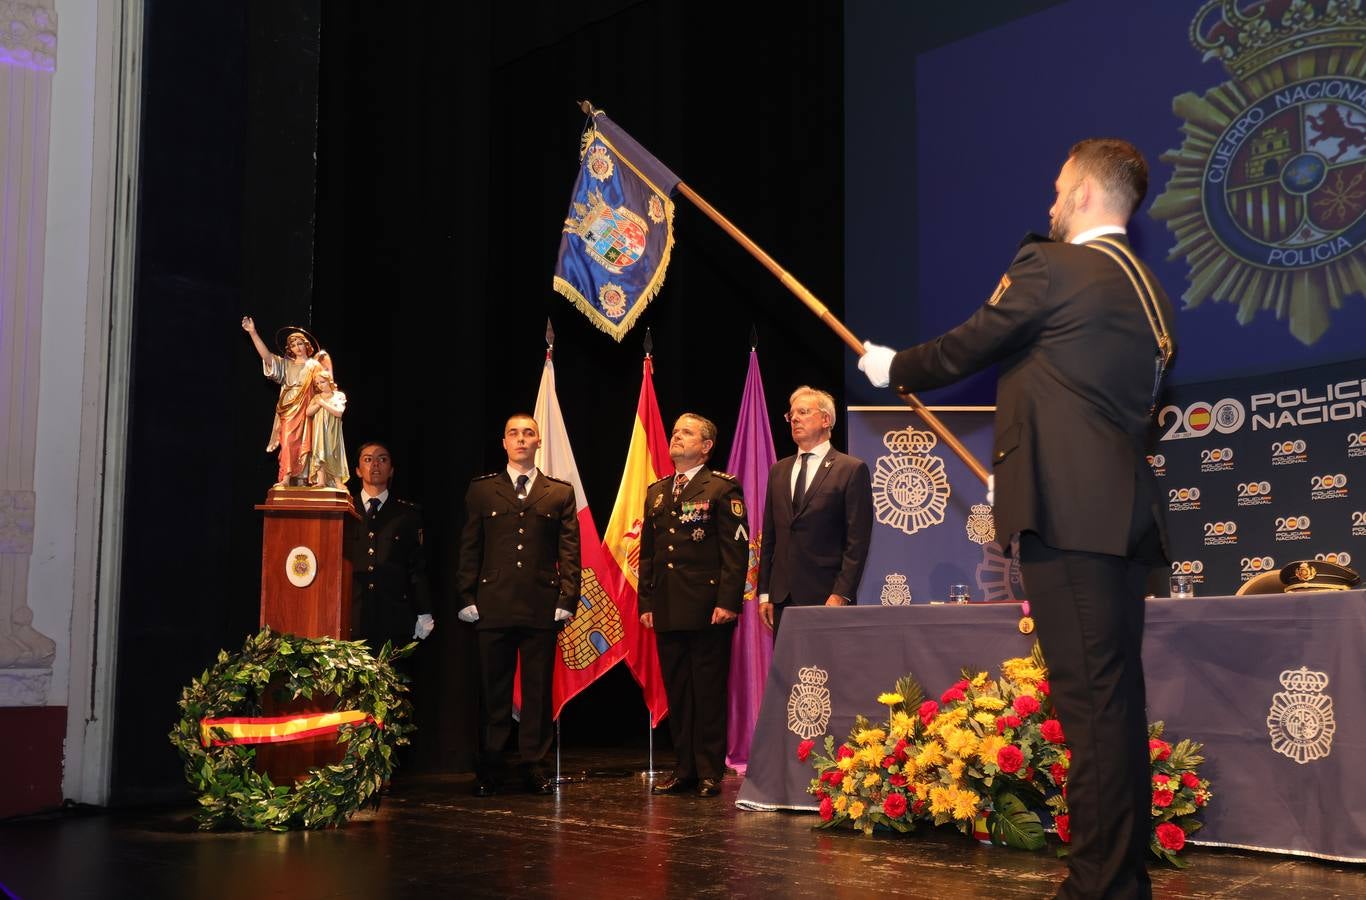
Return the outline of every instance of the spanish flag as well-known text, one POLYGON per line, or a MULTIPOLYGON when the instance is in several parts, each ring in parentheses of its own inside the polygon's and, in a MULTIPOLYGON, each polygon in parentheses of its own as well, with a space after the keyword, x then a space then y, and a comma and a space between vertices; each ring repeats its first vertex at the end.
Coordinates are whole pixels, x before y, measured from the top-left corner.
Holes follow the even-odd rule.
MULTIPOLYGON (((603 548, 614 564, 608 573, 609 593, 615 598, 624 618, 639 624, 638 599, 639 543, 648 485, 673 473, 668 441, 659 411, 653 386, 651 357, 647 354, 643 364, 643 380, 623 476, 614 507, 603 537, 603 548)), ((642 688, 645 702, 650 712, 652 726, 656 726, 667 715, 668 706, 653 633, 642 626, 628 632, 627 665, 642 688)))

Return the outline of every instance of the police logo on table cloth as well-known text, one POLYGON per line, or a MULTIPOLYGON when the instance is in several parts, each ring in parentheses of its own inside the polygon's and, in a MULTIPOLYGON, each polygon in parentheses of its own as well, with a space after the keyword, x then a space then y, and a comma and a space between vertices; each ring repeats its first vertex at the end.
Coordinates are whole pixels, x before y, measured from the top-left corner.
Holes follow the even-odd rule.
POLYGON ((825 670, 814 667, 804 667, 798 671, 799 681, 792 686, 788 702, 788 729, 803 739, 812 739, 826 732, 832 709, 830 692, 825 686, 829 676, 825 670))
POLYGON ((1358 259, 1366 240, 1366 56, 1358 51, 1366 42, 1366 18, 1356 4, 1329 0, 1305 0, 1290 4, 1247 4, 1238 0, 1210 0, 1199 9, 1191 27, 1192 43, 1207 59, 1219 59, 1233 78, 1198 97, 1190 93, 1174 98, 1173 109, 1186 120, 1183 146, 1160 157, 1175 170, 1150 212, 1176 235, 1175 255, 1184 256, 1190 268, 1185 304, 1191 308, 1208 299, 1239 304, 1238 320, 1245 323, 1264 310, 1289 319, 1290 332, 1305 345, 1313 345, 1329 327, 1331 310, 1342 306, 1343 296, 1366 293, 1366 273, 1358 259))
POLYGON ((872 486, 876 520, 910 535, 943 522, 951 489, 941 457, 929 455, 939 440, 934 434, 908 427, 902 430, 886 432, 883 442, 892 454, 878 457, 872 479, 872 486))
POLYGON ((907 576, 900 573, 890 573, 885 578, 880 594, 880 603, 884 606, 906 606, 912 603, 912 594, 907 582, 907 576))
POLYGON ((1303 666, 1296 670, 1287 670, 1280 673, 1279 681, 1286 690, 1275 693, 1267 720, 1272 750, 1302 765, 1329 756, 1336 727, 1332 698, 1323 692, 1329 682, 1327 673, 1312 671, 1303 666))

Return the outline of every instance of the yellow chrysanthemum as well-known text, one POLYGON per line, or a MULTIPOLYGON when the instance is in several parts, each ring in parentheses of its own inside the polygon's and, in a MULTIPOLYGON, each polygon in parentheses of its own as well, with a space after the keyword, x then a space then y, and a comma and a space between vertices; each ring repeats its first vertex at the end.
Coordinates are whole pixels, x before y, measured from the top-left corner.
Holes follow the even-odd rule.
POLYGON ((848 811, 851 818, 856 819, 862 817, 866 808, 864 802, 856 800, 849 805, 848 811))
POLYGON ((874 772, 875 773, 869 773, 863 780, 863 788, 871 788, 880 782, 881 778, 879 774, 874 772))
POLYGON ((970 684, 975 689, 980 689, 986 682, 988 678, 988 672, 981 672, 972 678, 970 684))
POLYGON ((950 776, 956 781, 961 779, 965 766, 963 759, 954 759, 949 762, 947 769, 950 776))
POLYGON ((904 775, 908 778, 914 777, 916 770, 916 763, 914 758, 908 757, 904 762, 899 764, 900 774, 904 775))
POLYGON ((856 763, 855 757, 843 757, 838 760, 836 764, 840 771, 847 772, 851 770, 856 763))
POLYGON ((943 748, 938 741, 929 741, 921 750, 914 759, 915 767, 921 770, 941 765, 945 759, 943 748))
POLYGON ((952 811, 954 804, 954 798, 949 789, 944 787, 934 787, 929 791, 930 811, 933 814, 948 813, 952 811))
POLYGON ((878 704, 893 705, 904 702, 904 698, 901 694, 893 692, 881 693, 877 699, 878 704))
POLYGON ((874 744, 880 744, 886 740, 886 731, 880 728, 862 730, 856 734, 856 742, 861 745, 866 746, 874 744))
POLYGON ((880 744, 863 748, 858 754, 857 759, 866 766, 874 768, 879 767, 885 755, 883 746, 880 744))
POLYGON ((897 740, 909 736, 913 731, 914 721, 906 712, 897 712, 891 716, 889 737, 893 740, 897 740))
POLYGON ((1019 694, 1038 698, 1038 689, 1034 684, 1028 683, 1024 683, 1019 686, 1019 694))
POLYGON ((852 793, 855 789, 857 783, 854 777, 846 775, 841 782, 841 790, 846 794, 852 793))
POLYGON ((849 798, 845 795, 839 795, 834 801, 833 805, 836 811, 842 813, 846 811, 849 803, 849 798))
POLYGON ((977 750, 977 756, 984 763, 996 763, 999 752, 1007 743, 1003 736, 992 734, 983 738, 977 750))
POLYGON ((976 793, 969 791, 958 791, 953 801, 952 815, 956 820, 972 820, 977 816, 980 799, 976 793))
POLYGON ((955 757, 961 757, 971 755, 976 750, 979 740, 973 732, 965 729, 954 729, 944 734, 945 745, 948 752, 955 757))
POLYGON ((917 799, 923 801, 927 799, 932 789, 931 784, 924 782, 916 782, 911 786, 917 799))
POLYGON ((998 697, 990 696, 982 696, 974 699, 974 706, 980 710, 999 711, 1006 707, 1006 702, 998 697))
POLYGON ((1004 662, 1001 667, 1004 675, 1012 681, 1021 682, 1037 682, 1046 678, 1047 672, 1035 665, 1031 659, 1025 658, 1016 658, 1004 662))
POLYGON ((983 710, 976 713, 973 717, 974 721, 986 727, 994 727, 996 719, 995 713, 983 710))

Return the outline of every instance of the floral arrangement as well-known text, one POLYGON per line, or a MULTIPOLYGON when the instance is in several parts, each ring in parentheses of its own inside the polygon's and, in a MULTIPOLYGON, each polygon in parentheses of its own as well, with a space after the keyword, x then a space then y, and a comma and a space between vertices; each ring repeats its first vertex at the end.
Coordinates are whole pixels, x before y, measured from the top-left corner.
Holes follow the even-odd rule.
MULTIPOLYGON (((833 736, 826 735, 822 755, 813 739, 800 742, 797 759, 811 763, 818 772, 808 790, 820 800, 820 827, 849 826, 870 834, 878 825, 908 833, 918 822, 951 826, 994 843, 1036 851, 1045 845, 1045 828, 1038 811, 1049 810, 1060 839, 1071 841, 1066 789, 1071 755, 1061 723, 1054 717, 1044 661, 1036 644, 1031 657, 1005 660, 999 679, 968 671, 936 700, 928 698, 910 674, 898 681, 893 692, 881 694, 877 701, 889 707, 886 721, 876 725, 859 715, 847 741, 836 748, 833 736)), ((1194 816, 1210 799, 1209 783, 1196 775, 1200 745, 1185 740, 1173 747, 1161 740, 1162 722, 1150 727, 1154 787, 1152 852, 1177 866, 1186 837, 1201 826, 1194 816)))

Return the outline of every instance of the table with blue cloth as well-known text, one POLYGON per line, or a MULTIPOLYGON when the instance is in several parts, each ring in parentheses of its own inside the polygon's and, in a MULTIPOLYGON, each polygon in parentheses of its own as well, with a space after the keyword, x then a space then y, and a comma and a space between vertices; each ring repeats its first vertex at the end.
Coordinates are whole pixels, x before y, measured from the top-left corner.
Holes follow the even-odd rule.
MULTIPOLYGON (((1366 657, 1366 591, 1147 600, 1144 658, 1149 720, 1166 722, 1164 738, 1172 743, 1187 738, 1204 744, 1201 776, 1210 780, 1213 796, 1193 843, 1245 848, 1366 863, 1366 657)), ((1030 654, 1035 637, 1020 633, 1018 604, 948 604, 900 606, 796 607, 786 611, 768 675, 746 776, 736 804, 747 810, 816 810, 814 799, 806 791, 815 769, 795 757, 800 740, 831 734, 842 743, 859 713, 879 722, 887 713, 875 698, 911 672, 933 700, 968 671, 998 674, 1002 660, 1030 654)))

